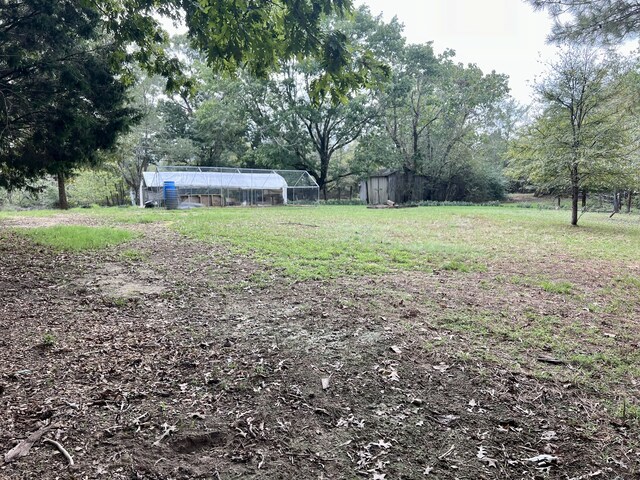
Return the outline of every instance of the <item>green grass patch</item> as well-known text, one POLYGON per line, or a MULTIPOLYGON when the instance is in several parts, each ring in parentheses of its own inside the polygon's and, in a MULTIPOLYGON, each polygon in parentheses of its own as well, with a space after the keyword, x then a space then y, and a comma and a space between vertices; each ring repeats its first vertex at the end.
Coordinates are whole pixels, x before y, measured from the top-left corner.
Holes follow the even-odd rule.
POLYGON ((21 217, 34 218, 41 218, 64 214, 64 211, 60 210, 49 210, 46 209, 42 210, 22 210, 18 211, 8 210, 0 211, 0 219, 7 218, 21 217))
POLYGON ((135 249, 126 249, 119 254, 123 259, 128 260, 134 262, 140 262, 146 260, 149 256, 145 253, 135 249))
POLYGON ((634 288, 635 289, 640 289, 640 278, 638 277, 627 275, 628 276, 623 276, 615 278, 614 280, 617 284, 625 286, 634 288))
MULTIPOLYGON (((638 262, 640 247, 640 222, 636 216, 621 215, 610 219, 604 214, 589 214, 584 216, 578 229, 569 225, 569 213, 561 211, 513 208, 450 206, 426 207, 407 209, 368 209, 362 206, 320 206, 314 207, 239 208, 208 208, 180 211, 132 208, 96 208, 71 210, 76 215, 86 215, 108 224, 140 224, 164 222, 191 239, 224 245, 231 254, 248 256, 260 263, 296 280, 332 278, 348 275, 366 275, 405 271, 430 271, 443 269, 455 272, 480 271, 497 259, 545 261, 555 255, 583 260, 596 259, 601 262, 638 262)), ((568 284, 534 277, 511 278, 511 281, 557 293, 571 293, 572 287, 568 284)), ((629 277, 623 284, 633 287, 634 281, 629 277)), ((30 212, 10 215, 36 215, 30 212)), ((58 211, 47 214, 65 215, 58 211)))
POLYGON ((54 335, 50 333, 45 333, 42 338, 42 345, 45 347, 52 347, 56 344, 56 339, 54 335))
POLYGON ((625 399, 622 404, 615 410, 615 415, 619 418, 624 421, 631 421, 635 423, 640 422, 640 406, 633 404, 629 404, 625 399))
POLYGON ((543 280, 539 285, 545 291, 550 293, 565 294, 571 294, 573 286, 570 282, 564 281, 555 282, 547 280, 543 280))
MULTIPOLYGON (((297 280, 332 278, 348 275, 367 275, 403 271, 429 271, 443 269, 455 272, 481 271, 495 258, 545 259, 554 254, 570 255, 579 258, 599 258, 605 260, 637 260, 640 249, 640 224, 630 218, 610 219, 605 215, 595 214, 585 216, 579 228, 570 227, 567 212, 485 207, 426 207, 397 210, 374 210, 359 206, 322 206, 316 207, 244 208, 209 208, 186 211, 167 211, 160 209, 111 208, 78 210, 79 213, 97 216, 111 222, 130 223, 167 222, 185 236, 200 241, 228 245, 232 254, 246 255, 297 280)), ((556 293, 571 293, 571 285, 559 282, 540 285, 540 279, 525 279, 525 283, 556 293)))
MULTIPOLYGON (((564 381, 601 388, 605 385, 622 384, 640 375, 640 353, 633 348, 625 349, 618 348, 615 340, 604 335, 598 328, 579 322, 567 325, 564 319, 554 316, 527 313, 520 317, 508 317, 496 312, 468 309, 432 312, 431 321, 440 327, 463 336, 467 347, 465 353, 469 358, 491 360, 483 353, 488 350, 499 357, 498 363, 509 363, 514 370, 523 364, 534 375, 551 375, 564 381), (538 357, 552 357, 564 363, 553 365, 538 361, 538 357)), ((435 345, 427 344, 424 351, 432 351, 435 345)))
POLYGON ((105 221, 122 224, 147 224, 159 222, 171 222, 189 215, 189 210, 167 210, 160 208, 155 208, 151 209, 134 207, 97 207, 99 208, 81 209, 74 209, 69 211, 80 214, 102 219, 105 221))
POLYGON ((444 263, 441 268, 444 270, 451 271, 469 272, 471 269, 469 266, 462 262, 455 260, 444 263))
POLYGON ((136 235, 132 232, 126 230, 106 227, 66 226, 55 226, 53 227, 45 227, 25 229, 17 229, 18 232, 40 245, 48 246, 61 251, 73 251, 96 250, 123 243, 133 239, 136 235))
POLYGON ((414 231, 416 224, 426 223, 422 217, 418 223, 412 218, 393 217, 360 207, 318 207, 314 208, 226 209, 196 211, 176 221, 173 227, 188 237, 205 242, 222 242, 231 246, 234 253, 248 255, 261 262, 269 265, 296 279, 311 279, 334 278, 347 275, 367 275, 406 270, 430 271, 451 261, 451 268, 469 270, 467 263, 480 254, 474 248, 448 241, 438 232, 425 226, 418 232, 414 231))

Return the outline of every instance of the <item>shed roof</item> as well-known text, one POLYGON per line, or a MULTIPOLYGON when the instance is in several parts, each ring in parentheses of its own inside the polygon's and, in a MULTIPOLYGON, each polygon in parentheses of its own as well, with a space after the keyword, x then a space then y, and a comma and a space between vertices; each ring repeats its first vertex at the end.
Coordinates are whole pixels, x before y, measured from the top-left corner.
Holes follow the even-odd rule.
POLYGON ((148 188, 159 188, 163 187, 165 181, 173 181, 177 188, 220 188, 243 189, 256 189, 279 190, 287 187, 287 182, 281 175, 274 173, 206 172, 143 172, 145 186, 148 188))
POLYGON ((387 177, 400 172, 399 171, 399 170, 388 169, 384 169, 378 171, 371 174, 370 173, 370 177, 387 177))

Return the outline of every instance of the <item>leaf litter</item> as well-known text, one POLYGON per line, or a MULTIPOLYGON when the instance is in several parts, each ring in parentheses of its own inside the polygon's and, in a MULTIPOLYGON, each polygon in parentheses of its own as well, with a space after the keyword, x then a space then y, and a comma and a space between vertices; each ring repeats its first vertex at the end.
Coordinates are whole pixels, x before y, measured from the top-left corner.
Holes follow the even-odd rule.
MULTIPOLYGON (((445 294, 448 310, 463 309, 471 292, 477 304, 484 298, 474 277, 458 274, 373 277, 361 280, 310 281, 283 288, 273 272, 273 285, 244 289, 259 266, 247 258, 227 256, 221 247, 208 251, 158 225, 145 225, 155 242, 135 241, 148 259, 141 269, 131 268, 114 249, 92 254, 62 255, 34 245, 8 231, 2 232, 0 276, 0 326, 6 334, 0 338, 0 402, 0 445, 6 454, 53 419, 56 424, 56 442, 73 455, 74 466, 36 440, 25 456, 0 465, 0 478, 53 478, 174 479, 241 477, 266 478, 339 478, 362 475, 366 478, 538 478, 543 472, 556 478, 632 478, 639 471, 638 428, 633 422, 620 423, 600 405, 614 398, 596 390, 567 387, 566 379, 544 379, 500 361, 460 356, 470 345, 471 336, 437 325, 433 311, 428 321, 406 311, 424 311, 424 302, 445 294), (90 275, 103 276, 106 267, 129 274, 136 285, 160 283, 162 288, 143 288, 119 301, 90 275), (412 300, 394 302, 394 290, 410 292, 412 300), (423 348, 432 338, 446 339, 436 351, 423 348), (50 347, 41 347, 45 334, 54 338, 50 347), (391 328, 398 322, 411 322, 405 329, 391 328), (319 378, 317 366, 332 373, 319 378)), ((531 365, 535 364, 548 353, 532 352, 531 365)))

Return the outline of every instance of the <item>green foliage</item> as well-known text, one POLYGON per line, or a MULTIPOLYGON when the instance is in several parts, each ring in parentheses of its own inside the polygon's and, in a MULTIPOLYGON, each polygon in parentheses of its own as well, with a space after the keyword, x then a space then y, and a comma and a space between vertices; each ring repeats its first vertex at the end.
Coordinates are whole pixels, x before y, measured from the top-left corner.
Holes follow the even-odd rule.
MULTIPOLYGON (((336 165, 335 158, 364 133, 378 113, 370 90, 359 89, 352 92, 344 86, 340 102, 336 102, 332 90, 324 86, 325 74, 330 68, 322 62, 313 59, 284 63, 276 79, 268 82, 246 81, 240 100, 248 113, 251 123, 249 127, 252 143, 258 149, 249 158, 258 165, 273 165, 277 163, 285 167, 307 170, 313 175, 321 188, 342 178, 363 172, 354 171, 355 164, 336 165)), ((403 45, 401 27, 395 22, 386 25, 380 18, 373 18, 365 7, 356 11, 354 18, 350 21, 328 20, 325 25, 328 30, 346 32, 344 41, 350 46, 349 63, 340 67, 353 73, 363 69, 370 72, 380 60, 372 55, 374 51, 383 52, 383 41, 403 45)), ((353 82, 374 88, 387 78, 386 69, 377 69, 369 79, 359 78, 353 82)))
POLYGON ((127 249, 120 253, 120 255, 125 259, 134 262, 139 262, 143 261, 148 257, 145 253, 138 250, 132 249, 127 249))
POLYGON ((69 182, 67 190, 69 202, 70 206, 88 206, 95 205, 108 206, 126 204, 130 201, 128 192, 125 187, 122 177, 112 170, 102 169, 80 170, 69 182))
POLYGON ((360 140, 355 148, 354 163, 354 167, 363 173, 363 178, 368 174, 387 169, 397 169, 402 166, 404 159, 400 151, 393 142, 382 125, 376 123, 372 127, 360 140))
POLYGON ((57 192, 54 183, 51 179, 45 179, 33 184, 31 189, 18 189, 6 190, 0 187, 0 195, 2 198, 2 202, 0 202, 0 209, 12 210, 17 209, 41 209, 52 208, 56 205, 57 199, 57 192))
POLYGON ((56 339, 54 335, 50 333, 45 333, 42 338, 42 345, 47 348, 53 347, 56 343, 56 339))
POLYGON ((556 42, 573 41, 591 41, 595 40, 614 41, 621 41, 630 37, 636 37, 640 32, 640 6, 636 1, 622 0, 564 0, 560 2, 556 0, 527 0, 536 8, 548 10, 556 19, 552 37, 556 42), (567 22, 567 16, 572 20, 567 22))
MULTIPOLYGON (((169 49, 188 61, 188 68, 194 88, 191 95, 177 94, 162 98, 155 92, 134 91, 137 105, 149 119, 123 140, 114 159, 132 189, 138 184, 141 172, 149 162, 301 169, 309 170, 322 187, 327 186, 335 192, 353 191, 358 180, 380 168, 401 168, 408 162, 401 143, 410 143, 411 132, 404 127, 412 124, 412 98, 417 98, 420 119, 420 140, 414 166, 430 177, 430 198, 438 200, 467 200, 482 202, 501 198, 504 190, 502 171, 504 138, 508 134, 510 118, 502 113, 509 110, 502 101, 506 90, 505 77, 496 74, 485 75, 475 66, 467 67, 454 63, 452 51, 436 57, 430 45, 406 48, 401 26, 396 19, 386 23, 361 6, 350 17, 322 16, 319 24, 329 43, 331 62, 316 56, 304 59, 297 56, 281 62, 271 81, 257 79, 246 72, 261 73, 251 68, 242 72, 240 80, 220 76, 219 69, 234 66, 225 64, 203 65, 210 52, 204 51, 203 58, 187 47, 185 38, 174 38, 169 49), (395 108, 402 141, 390 134, 388 118, 395 108), (381 116, 382 111, 388 112, 387 119, 381 116), (394 76, 390 83, 391 66, 394 76)), ((207 16, 226 8, 223 1, 219 6, 206 11, 207 16)))
POLYGON ((443 264, 441 268, 444 270, 448 271, 452 271, 469 272, 470 270, 469 266, 460 261, 454 260, 453 261, 447 262, 443 264))
POLYGON ((483 201, 501 198, 504 187, 500 170, 502 161, 499 143, 504 137, 498 121, 508 89, 506 76, 493 73, 486 75, 475 65, 464 66, 453 61, 454 53, 446 50, 441 56, 435 54, 431 43, 421 45, 410 45, 399 52, 394 62, 392 80, 378 97, 382 108, 382 121, 371 135, 379 137, 360 145, 355 159, 423 175, 427 178, 425 192, 411 192, 415 200, 470 200, 483 201))
POLYGON ((57 226, 53 227, 43 227, 17 230, 23 235, 28 237, 36 243, 53 248, 60 251, 72 251, 95 250, 104 248, 126 242, 134 238, 135 234, 129 231, 120 229, 104 227, 66 226, 57 226))
MULTIPOLYGON (((328 73, 338 73, 343 62, 341 58, 344 53, 341 40, 322 29, 322 19, 333 13, 342 14, 352 6, 350 0, 282 0, 254 2, 249 0, 231 1, 202 0, 198 2, 179 2, 185 10, 187 26, 194 45, 205 53, 208 63, 216 70, 234 70, 239 66, 244 66, 253 74, 263 77, 280 62, 301 55, 316 54, 328 67, 328 73)), ((164 4, 177 2, 165 1, 164 4)))
POLYGON ((117 134, 126 129, 135 116, 134 112, 124 106, 125 88, 123 81, 117 77, 111 61, 115 45, 103 41, 99 27, 99 13, 92 7, 67 0, 52 2, 41 0, 27 0, 19 2, 13 0, 0 6, 0 24, 9 26, 0 37, 0 67, 3 72, 0 84, 3 94, 5 107, 0 113, 0 121, 4 126, 0 138, 0 186, 21 187, 47 173, 68 175, 76 166, 94 163, 96 150, 110 147, 115 141, 117 134))
POLYGON ((509 152, 510 162, 507 174, 522 183, 528 182, 537 186, 539 190, 559 194, 570 194, 572 198, 572 224, 576 225, 578 220, 577 210, 579 191, 600 191, 612 188, 631 171, 635 156, 631 112, 625 105, 624 84, 620 82, 619 65, 616 61, 598 59, 597 51, 575 48, 567 48, 550 68, 548 75, 537 87, 542 110, 530 125, 526 126, 519 138, 513 141, 509 152))
POLYGON ((192 127, 194 143, 198 147, 199 165, 220 166, 238 165, 240 159, 248 149, 247 135, 248 113, 242 100, 243 92, 241 83, 226 79, 210 78, 203 92, 208 98, 202 102, 193 117, 192 127))
POLYGON ((100 0, 93 2, 34 0, 10 0, 0 5, 0 24, 7 26, 0 36, 0 67, 3 73, 0 83, 5 107, 0 114, 0 120, 4 126, 0 139, 0 182, 5 186, 20 187, 47 173, 68 177, 76 167, 96 163, 96 151, 113 147, 117 137, 135 118, 134 112, 123 106, 126 87, 132 85, 136 74, 135 65, 142 65, 147 72, 167 77, 166 90, 187 96, 193 89, 193 83, 183 73, 184 66, 177 56, 171 57, 166 47, 167 37, 158 24, 158 14, 177 19, 183 14, 192 44, 204 51, 208 63, 216 70, 234 70, 238 65, 263 76, 283 60, 315 55, 326 68, 323 81, 330 85, 330 91, 342 94, 366 80, 352 72, 342 72, 347 55, 340 32, 325 32, 321 21, 333 12, 342 14, 350 8, 350 0, 278 0, 266 2, 202 0, 198 2, 185 2, 181 0, 100 0))
POLYGON ((102 155, 102 166, 105 171, 120 176, 127 191, 127 204, 132 200, 135 204, 139 206, 139 188, 142 181, 142 175, 152 161, 160 161, 162 140, 161 133, 165 123, 158 110, 158 102, 163 93, 165 82, 161 77, 147 77, 142 72, 138 71, 140 77, 137 84, 130 91, 131 96, 130 103, 141 115, 140 121, 125 135, 120 137, 114 148, 102 155))

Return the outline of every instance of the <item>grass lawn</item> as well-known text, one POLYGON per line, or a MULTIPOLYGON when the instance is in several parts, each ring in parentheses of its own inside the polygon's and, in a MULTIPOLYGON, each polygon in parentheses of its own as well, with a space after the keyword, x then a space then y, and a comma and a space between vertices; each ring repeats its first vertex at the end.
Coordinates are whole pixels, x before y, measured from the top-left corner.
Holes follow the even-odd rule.
MULTIPOLYGON (((172 211, 130 208, 84 209, 71 210, 68 214, 92 217, 109 224, 121 225, 165 222, 185 236, 207 243, 225 244, 235 253, 249 255, 272 266, 282 269, 295 279, 339 277, 344 275, 380 273, 401 270, 481 270, 493 259, 503 258, 550 259, 558 256, 574 258, 640 263, 640 217, 621 214, 610 220, 607 214, 587 214, 580 221, 579 228, 569 226, 569 212, 508 207, 427 207, 393 210, 373 210, 358 206, 322 206, 318 207, 198 209, 184 211, 172 211)), ((42 217, 66 214, 54 211, 20 213, 0 212, 0 219, 25 216, 42 217)))
MULTIPOLYGON (((477 271, 498 258, 551 260, 555 258, 604 260, 619 264, 640 263, 640 220, 637 216, 619 215, 610 220, 606 214, 587 214, 577 228, 568 225, 568 212, 507 207, 428 207, 394 210, 373 210, 357 206, 324 206, 318 207, 198 209, 186 211, 172 211, 130 208, 80 209, 70 211, 66 215, 87 216, 112 225, 148 224, 162 222, 189 238, 204 242, 227 245, 233 254, 249 255, 262 263, 280 269, 295 280, 333 278, 348 275, 378 274, 406 270, 432 271, 443 270, 477 271)), ((129 239, 123 230, 60 229, 56 230, 33 231, 29 234, 39 241, 61 247, 67 240, 58 237, 77 237, 63 248, 73 248, 72 242, 89 245, 94 241, 97 247, 129 239)), ((24 213, 0 212, 0 219, 4 218, 66 216, 56 211, 38 211, 24 213)))
POLYGON ((49 246, 57 250, 64 251, 98 250, 103 248, 120 244, 128 241, 135 237, 135 234, 129 231, 115 228, 105 227, 69 226, 53 226, 47 227, 25 228, 19 230, 20 233, 32 239, 35 243, 46 246, 49 246))
POLYGON ((373 210, 360 207, 318 207, 313 208, 237 209, 201 210, 171 214, 161 212, 155 217, 145 212, 125 218, 126 222, 139 220, 145 223, 152 218, 172 221, 172 227, 188 237, 202 241, 228 244, 234 253, 248 254, 285 271, 289 275, 299 279, 336 277, 341 275, 380 273, 399 270, 481 270, 494 259, 508 257, 516 261, 520 258, 548 259, 557 256, 628 262, 640 262, 640 218, 621 215, 611 221, 606 214, 594 214, 584 219, 578 229, 568 225, 568 213, 512 208, 482 207, 433 207, 393 210, 373 210))

